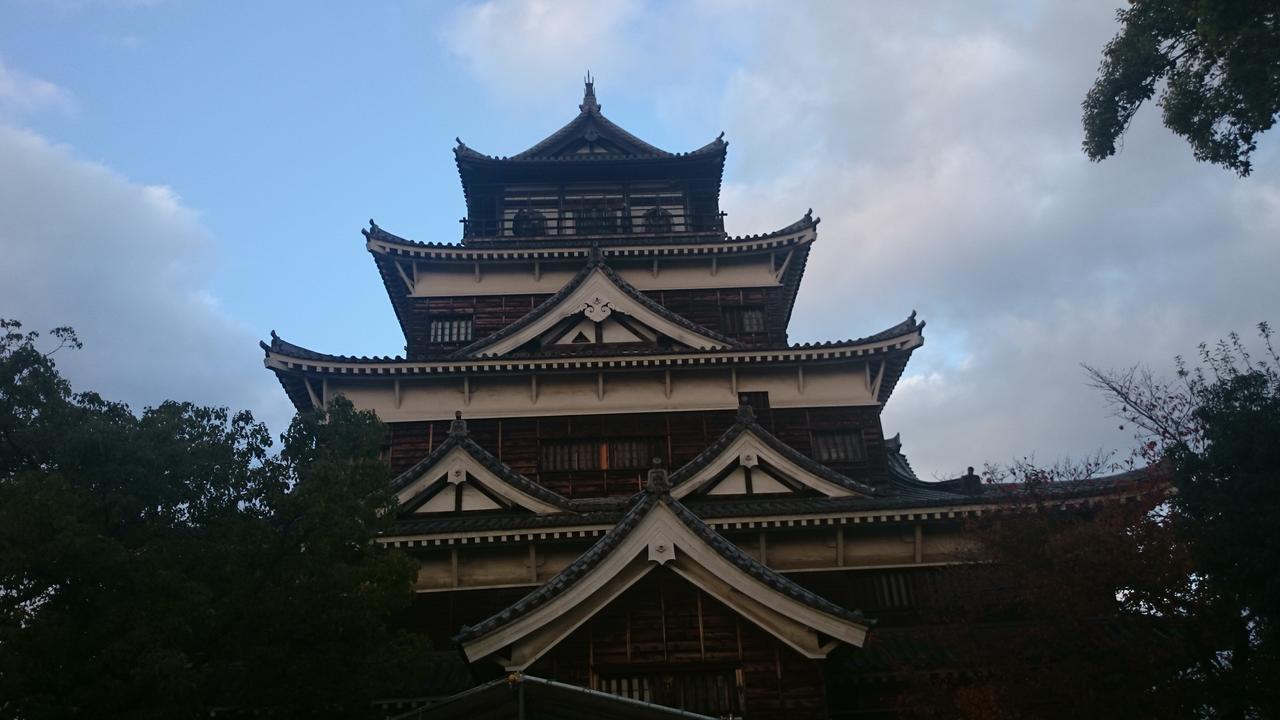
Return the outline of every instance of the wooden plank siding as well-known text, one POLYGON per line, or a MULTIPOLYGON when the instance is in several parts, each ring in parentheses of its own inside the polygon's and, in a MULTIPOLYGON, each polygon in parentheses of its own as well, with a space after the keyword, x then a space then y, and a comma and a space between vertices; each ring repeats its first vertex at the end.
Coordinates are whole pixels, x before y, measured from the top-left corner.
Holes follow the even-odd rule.
MULTIPOLYGON (((735 411, 715 411, 642 413, 467 420, 472 439, 523 475, 569 497, 592 497, 628 495, 640 489, 647 469, 612 469, 565 472, 543 472, 539 466, 539 447, 542 440, 635 437, 655 438, 669 468, 675 469, 691 460, 734 423, 735 411)), ((863 452, 862 460, 830 464, 832 468, 862 482, 882 483, 887 477, 883 435, 877 407, 831 407, 827 408, 769 409, 759 412, 759 422, 782 441, 807 456, 812 456, 812 432, 827 430, 850 430, 860 435, 863 452)), ((447 436, 449 421, 391 423, 388 456, 393 472, 399 473, 423 458, 447 436)))

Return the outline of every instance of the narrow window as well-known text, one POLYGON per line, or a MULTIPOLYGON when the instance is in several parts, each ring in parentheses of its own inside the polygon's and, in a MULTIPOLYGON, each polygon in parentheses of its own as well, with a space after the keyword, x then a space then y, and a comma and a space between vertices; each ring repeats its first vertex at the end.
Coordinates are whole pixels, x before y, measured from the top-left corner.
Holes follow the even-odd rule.
POLYGON ((760 306, 739 306, 724 308, 724 331, 731 335, 737 335, 766 332, 765 313, 764 308, 760 306))
POLYGON ((472 319, 468 317, 441 317, 432 319, 430 325, 430 343, 445 343, 468 342, 472 339, 472 319))
POLYGON ((863 457, 861 438, 857 432, 852 430, 825 430, 812 432, 813 458, 819 462, 826 463, 839 463, 860 461, 863 457))

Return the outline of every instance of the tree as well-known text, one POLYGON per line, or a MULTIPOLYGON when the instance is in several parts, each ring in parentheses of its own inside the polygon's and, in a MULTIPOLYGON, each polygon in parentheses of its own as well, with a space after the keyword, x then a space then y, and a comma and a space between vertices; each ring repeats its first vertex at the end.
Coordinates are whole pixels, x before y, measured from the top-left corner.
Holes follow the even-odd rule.
POLYGON ((1272 127, 1280 110, 1280 6, 1273 0, 1133 0, 1116 14, 1123 28, 1105 47, 1097 78, 1083 101, 1084 151, 1091 160, 1099 161, 1112 155, 1139 108, 1163 85, 1159 100, 1165 126, 1188 141, 1197 160, 1212 162, 1246 176, 1252 171, 1251 156, 1257 146, 1257 136, 1272 127))
MULTIPOLYGON (((169 401, 139 414, 91 393, 73 393, 34 333, 23 333, 18 322, 0 320, 0 572, 0 718, 206 718, 213 709, 268 711, 272 717, 360 717, 371 713, 370 700, 414 658, 422 643, 395 630, 395 615, 411 600, 412 561, 373 542, 374 531, 389 517, 388 468, 378 459, 385 430, 375 417, 338 398, 327 411, 296 416, 274 455, 269 432, 246 413, 169 401)), ((70 329, 58 329, 59 348, 80 346, 70 329)))
POLYGON ((970 528, 981 563, 950 571, 947 601, 930 611, 934 621, 965 630, 960 645, 977 660, 979 672, 951 683, 931 683, 911 689, 907 704, 933 707, 935 716, 972 718, 1141 717, 1255 718, 1280 716, 1278 623, 1280 619, 1280 536, 1280 373, 1269 326, 1261 324, 1265 358, 1255 359, 1236 335, 1212 347, 1203 346, 1194 368, 1178 359, 1176 379, 1164 381, 1140 366, 1123 372, 1087 371, 1139 442, 1134 462, 1147 468, 1114 476, 1109 482, 1166 484, 1171 493, 1125 492, 1137 502, 1063 503, 1063 488, 1116 468, 1103 458, 1045 468, 1027 460, 987 470, 988 479, 1006 483, 996 487, 1013 494, 1009 512, 981 519, 970 528))
POLYGON ((1090 369, 1095 385, 1106 393, 1120 415, 1135 428, 1145 456, 1166 458, 1172 465, 1174 529, 1190 549, 1195 576, 1211 605, 1221 646, 1219 661, 1190 676, 1214 701, 1214 717, 1280 717, 1280 691, 1274 680, 1280 676, 1280 526, 1280 360, 1272 344, 1273 332, 1265 322, 1257 327, 1265 350, 1261 358, 1255 358, 1235 333, 1213 346, 1201 345, 1199 364, 1190 368, 1179 358, 1176 381, 1160 381, 1141 368, 1115 374, 1090 369))

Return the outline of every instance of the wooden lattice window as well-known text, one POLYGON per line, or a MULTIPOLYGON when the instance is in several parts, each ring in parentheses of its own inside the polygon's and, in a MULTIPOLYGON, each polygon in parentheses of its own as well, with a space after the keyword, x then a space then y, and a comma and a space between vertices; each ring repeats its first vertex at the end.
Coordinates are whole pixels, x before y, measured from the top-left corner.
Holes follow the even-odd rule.
POLYGON ((729 334, 738 335, 752 333, 766 333, 765 309, 761 306, 734 306, 723 309, 724 331, 729 334))
POLYGON ((672 232, 673 222, 673 218, 672 213, 664 208, 658 207, 654 207, 647 211, 643 217, 644 228, 646 233, 664 234, 672 232))
POLYGON ((824 430, 812 432, 813 459, 823 463, 838 463, 859 461, 863 459, 863 450, 860 434, 854 430, 824 430))
POLYGON ((430 342, 437 343, 469 342, 472 338, 473 320, 469 317, 449 316, 445 317, 432 318, 430 325, 430 342))
POLYGON ((611 234, 618 232, 619 226, 619 217, 617 212, 612 208, 601 205, 593 205, 574 211, 575 232, 582 235, 611 234))
POLYGON ((540 236, 546 234, 546 218, 544 214, 536 210, 520 209, 515 215, 512 221, 512 233, 516 236, 540 236))
POLYGON ((643 469, 651 466, 654 457, 661 457, 661 444, 658 438, 636 438, 542 440, 541 445, 539 469, 543 471, 568 471, 626 469, 643 469))

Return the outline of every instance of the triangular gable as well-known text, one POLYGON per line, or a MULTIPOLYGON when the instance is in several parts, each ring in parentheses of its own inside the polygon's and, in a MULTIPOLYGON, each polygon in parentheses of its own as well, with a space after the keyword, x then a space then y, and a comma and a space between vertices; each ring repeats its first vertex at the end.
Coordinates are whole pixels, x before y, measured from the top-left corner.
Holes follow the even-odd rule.
POLYGON ((737 342, 677 315, 642 294, 604 263, 596 251, 592 260, 559 291, 518 321, 458 351, 455 357, 499 356, 511 353, 529 345, 540 351, 548 351, 558 346, 562 349, 598 343, 658 342, 661 337, 683 347, 702 349, 722 349, 738 346, 737 342), (588 341, 575 343, 580 334, 588 341))
POLYGON ((751 407, 744 405, 739 408, 738 420, 717 441, 672 475, 673 495, 678 498, 791 494, 796 495, 819 495, 828 497, 873 496, 876 492, 874 488, 857 482, 810 459, 779 440, 756 422, 751 407))
POLYGON ((659 565, 667 568, 806 657, 822 658, 842 643, 861 647, 871 622, 859 614, 830 603, 756 561, 704 523, 669 494, 665 472, 651 472, 648 489, 616 527, 550 581, 495 616, 463 631, 455 638, 470 661, 493 656, 507 669, 522 671, 659 565))
POLYGON ((464 422, 459 418, 453 422, 448 438, 427 457, 394 479, 392 484, 401 516, 415 516, 462 512, 513 511, 543 514, 565 512, 570 508, 568 499, 519 475, 468 437, 464 422))

